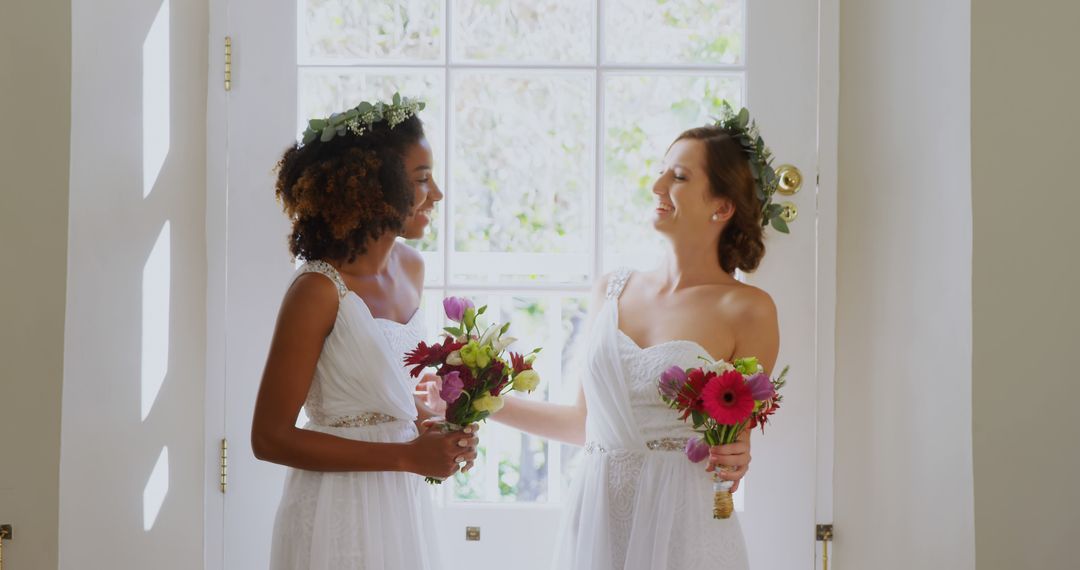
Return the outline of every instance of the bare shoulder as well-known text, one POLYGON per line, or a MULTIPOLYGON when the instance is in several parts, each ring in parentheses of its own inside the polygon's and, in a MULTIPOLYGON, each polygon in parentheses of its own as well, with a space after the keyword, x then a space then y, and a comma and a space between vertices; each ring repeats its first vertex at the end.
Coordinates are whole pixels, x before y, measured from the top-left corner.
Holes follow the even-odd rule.
POLYGON ((295 279, 287 291, 283 302, 284 306, 295 305, 302 305, 308 308, 328 308, 336 311, 338 304, 338 292, 337 285, 328 277, 316 272, 309 272, 302 274, 295 279))
POLYGON ((425 276, 425 266, 423 257, 421 253, 412 247, 400 241, 395 243, 394 250, 397 255, 402 268, 411 281, 419 291, 423 287, 425 276))
POLYGON ((756 356, 769 374, 775 365, 780 343, 777 310, 774 302, 770 295, 761 289, 740 282, 718 301, 718 308, 726 322, 738 324, 734 327, 735 335, 734 358, 749 356, 756 356))
POLYGON ((313 272, 300 274, 286 292, 278 314, 275 337, 279 335, 294 336, 325 336, 330 334, 330 330, 334 330, 334 324, 337 320, 339 302, 337 285, 325 275, 313 272))
POLYGON ((775 303, 770 295, 762 289, 743 283, 739 283, 720 296, 716 308, 720 313, 743 322, 750 322, 775 326, 777 318, 777 311, 775 303))

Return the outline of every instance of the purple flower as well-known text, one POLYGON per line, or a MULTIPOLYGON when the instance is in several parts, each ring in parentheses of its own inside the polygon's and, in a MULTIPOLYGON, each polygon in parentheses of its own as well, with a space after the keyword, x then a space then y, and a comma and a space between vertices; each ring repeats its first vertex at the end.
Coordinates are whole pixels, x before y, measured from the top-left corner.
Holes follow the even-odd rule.
POLYGON ((442 377, 442 387, 440 391, 440 397, 450 405, 459 399, 463 391, 464 383, 460 376, 460 372, 452 371, 442 377))
POLYGON ((448 318, 453 321, 460 323, 464 317, 465 310, 475 306, 470 300, 459 297, 448 297, 443 300, 444 309, 448 318))
POLYGON ((685 448, 685 452, 689 460, 694 463, 698 463, 709 457, 710 451, 709 445, 702 438, 692 438, 687 440, 685 448))
POLYGON ((746 380, 750 389, 753 399, 757 401, 764 401, 773 398, 776 394, 771 380, 766 374, 758 372, 746 380))
POLYGON ((660 391, 663 396, 669 399, 674 400, 682 389, 687 381, 687 374, 683 369, 677 366, 672 366, 661 374, 659 386, 660 391))

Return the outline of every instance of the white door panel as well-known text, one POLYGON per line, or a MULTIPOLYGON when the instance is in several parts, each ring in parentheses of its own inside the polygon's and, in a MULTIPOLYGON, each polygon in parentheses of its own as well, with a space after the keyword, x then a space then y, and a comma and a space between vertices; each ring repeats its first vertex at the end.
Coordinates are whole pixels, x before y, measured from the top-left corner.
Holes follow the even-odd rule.
MULTIPOLYGON (((817 276, 818 3, 801 0, 692 1, 608 0, 598 3, 564 0, 558 14, 538 9, 561 2, 476 1, 220 0, 212 5, 213 28, 232 36, 232 90, 222 98, 211 97, 211 116, 226 122, 209 129, 226 137, 226 160, 211 159, 225 175, 210 191, 210 214, 211 299, 221 299, 223 314, 211 318, 211 338, 221 339, 221 363, 211 363, 209 394, 224 394, 223 418, 208 419, 208 430, 224 428, 230 444, 229 485, 217 525, 208 523, 208 546, 223 544, 222 569, 265 569, 284 469, 253 459, 249 444, 251 412, 278 306, 293 268, 286 247, 287 223, 273 195, 273 166, 307 117, 401 90, 430 101, 423 115, 438 163, 437 175, 447 196, 434 235, 423 244, 428 265, 428 330, 440 330, 439 299, 446 294, 466 294, 491 305, 494 313, 514 320, 515 335, 546 348, 540 366, 552 400, 571 400, 576 390, 568 355, 577 344, 590 280, 614 266, 647 263, 657 241, 640 222, 648 215, 634 199, 675 133, 706 120, 721 97, 750 108, 778 161, 800 167, 805 179, 800 193, 776 198, 791 201, 799 211, 790 236, 769 232, 765 262, 748 280, 772 293, 780 312, 782 345, 779 362, 792 368, 783 408, 765 434, 755 433, 752 471, 736 500, 755 569, 814 568, 813 532, 818 485, 817 276), (681 20, 680 5, 703 11, 681 20), (498 204, 497 214, 485 219, 489 200, 498 204)), ((547 569, 574 453, 491 426, 485 429, 489 457, 468 485, 438 488, 440 539, 446 561, 470 559, 470 568, 500 568, 512 554, 515 568, 547 569), (466 541, 467 526, 480 527, 480 541, 466 541)), ((219 560, 210 552, 208 568, 219 560)))

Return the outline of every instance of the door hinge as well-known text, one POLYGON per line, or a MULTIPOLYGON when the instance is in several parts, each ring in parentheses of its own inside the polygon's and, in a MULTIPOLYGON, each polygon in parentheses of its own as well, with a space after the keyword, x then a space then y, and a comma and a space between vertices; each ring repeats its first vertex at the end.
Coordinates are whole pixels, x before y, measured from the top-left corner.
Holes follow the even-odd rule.
POLYGON ((828 548, 829 544, 833 539, 833 524, 818 524, 816 527, 816 540, 822 543, 822 566, 823 570, 828 570, 829 566, 828 548))
POLYGON ((231 71, 232 49, 232 41, 230 36, 225 36, 225 52, 224 75, 224 89, 226 92, 231 91, 231 71))
POLYGON ((220 489, 222 493, 225 493, 227 489, 228 479, 228 448, 227 439, 221 439, 220 452, 220 489))

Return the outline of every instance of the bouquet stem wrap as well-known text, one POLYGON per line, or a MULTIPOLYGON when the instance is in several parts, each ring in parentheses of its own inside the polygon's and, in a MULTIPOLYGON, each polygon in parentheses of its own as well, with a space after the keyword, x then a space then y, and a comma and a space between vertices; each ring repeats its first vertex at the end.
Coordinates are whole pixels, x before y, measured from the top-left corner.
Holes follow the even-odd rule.
POLYGON ((713 482, 714 494, 713 519, 729 519, 732 515, 734 511, 734 506, 731 490, 734 482, 721 479, 719 473, 715 473, 713 482))

